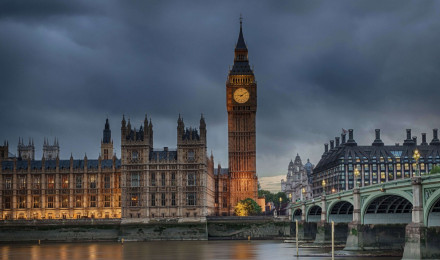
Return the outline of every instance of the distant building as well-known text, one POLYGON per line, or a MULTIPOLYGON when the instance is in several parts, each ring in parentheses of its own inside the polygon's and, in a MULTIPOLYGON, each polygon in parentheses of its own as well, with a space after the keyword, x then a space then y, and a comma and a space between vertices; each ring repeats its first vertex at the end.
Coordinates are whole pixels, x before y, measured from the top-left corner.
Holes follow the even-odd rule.
POLYGON ((348 140, 346 142, 346 134, 342 132, 341 139, 338 137, 330 141, 330 148, 325 143, 325 149, 321 159, 313 171, 313 194, 315 197, 321 195, 323 191, 322 180, 326 182, 325 190, 327 194, 353 189, 355 183, 355 169, 359 170, 359 176, 356 181, 359 186, 367 186, 401 179, 410 178, 419 170, 421 174, 426 174, 430 172, 434 166, 440 165, 440 141, 438 138, 438 130, 434 128, 432 141, 428 144, 426 140, 426 134, 422 132, 422 142, 417 144, 417 137, 411 137, 411 129, 406 129, 406 138, 402 145, 397 144, 393 145, 384 145, 380 136, 380 129, 375 129, 375 139, 371 145, 363 146, 358 146, 353 136, 353 130, 350 128, 348 140), (413 156, 416 149, 420 152, 420 158, 417 165, 413 156))
POLYGON ((304 166, 298 153, 295 160, 290 162, 288 168, 288 172, 285 180, 281 180, 281 191, 285 193, 293 201, 312 198, 312 175, 314 166, 310 163, 309 158, 304 166))
MULTIPOLYGON (((54 160, 57 158, 59 158, 60 150, 59 143, 57 138, 54 139, 54 143, 51 146, 49 140, 45 138, 44 140, 43 149, 43 158, 47 160, 54 160)), ((33 146, 33 143, 32 144, 33 146)))
POLYGON ((18 157, 24 160, 35 160, 35 149, 33 140, 31 140, 29 139, 28 145, 24 144, 24 142, 22 138, 19 138, 19 140, 17 148, 18 153, 18 157))

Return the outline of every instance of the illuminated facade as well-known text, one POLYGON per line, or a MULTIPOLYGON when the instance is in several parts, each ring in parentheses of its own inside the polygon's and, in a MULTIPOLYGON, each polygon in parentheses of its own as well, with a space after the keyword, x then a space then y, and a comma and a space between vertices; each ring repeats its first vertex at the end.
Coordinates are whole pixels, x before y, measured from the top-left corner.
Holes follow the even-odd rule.
POLYGON ((138 130, 131 127, 130 121, 122 120, 121 138, 122 189, 122 217, 127 219, 140 218, 201 218, 214 214, 214 188, 213 157, 208 158, 207 153, 206 125, 203 115, 200 120, 199 130, 192 128, 186 128, 180 114, 177 123, 177 150, 172 150, 167 147, 160 150, 153 149, 153 124, 145 118, 144 124, 138 130))
POLYGON ((353 189, 355 184, 355 179, 359 187, 372 185, 406 178, 410 178, 418 171, 422 174, 428 174, 436 165, 440 165, 440 141, 438 138, 438 130, 434 128, 432 141, 428 144, 426 140, 426 134, 422 133, 422 142, 418 145, 416 137, 411 137, 411 129, 406 130, 407 136, 402 145, 384 145, 380 137, 380 130, 376 128, 375 139, 371 146, 358 146, 353 137, 353 130, 349 129, 349 137, 347 141, 345 132, 341 136, 341 144, 338 136, 330 142, 330 148, 325 143, 325 150, 320 161, 314 169, 313 174, 313 196, 320 196, 323 191, 322 181, 325 180, 325 193, 332 193, 353 189), (417 164, 413 157, 415 149, 419 151, 420 157, 417 164), (358 177, 355 178, 356 168, 359 173, 358 177))
MULTIPOLYGON (((0 198, 0 219, 68 219, 91 218, 120 218, 121 214, 120 183, 121 165, 120 161, 114 157, 105 160, 100 157, 96 160, 91 160, 86 157, 80 160, 71 157, 70 160, 60 160, 58 156, 59 150, 57 139, 52 147, 45 139, 45 148, 50 147, 44 155, 51 159, 33 160, 27 155, 26 159, 6 157, 0 158, 0 185, 1 189, 0 198), (52 155, 57 155, 54 159, 52 155)), ((4 153, 8 153, 7 146, 3 146, 4 153)), ((23 145, 21 140, 18 145, 23 145)))
POLYGON ((237 203, 242 200, 248 198, 258 201, 258 189, 257 185, 258 181, 256 173, 256 125, 257 95, 257 86, 253 72, 249 64, 248 55, 248 50, 243 37, 241 22, 240 23, 240 31, 238 40, 235 49, 234 64, 229 73, 226 85, 226 98, 228 117, 228 161, 229 185, 228 190, 229 194, 228 207, 230 214, 232 214, 237 203))

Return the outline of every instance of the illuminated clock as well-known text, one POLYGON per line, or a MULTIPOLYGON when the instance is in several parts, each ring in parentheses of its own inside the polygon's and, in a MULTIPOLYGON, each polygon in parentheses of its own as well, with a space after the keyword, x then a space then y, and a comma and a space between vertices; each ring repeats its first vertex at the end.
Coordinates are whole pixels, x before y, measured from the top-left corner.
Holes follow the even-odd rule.
POLYGON ((239 89, 235 90, 234 95, 233 94, 234 100, 238 103, 244 103, 248 101, 250 96, 248 91, 244 88, 237 88, 239 89))

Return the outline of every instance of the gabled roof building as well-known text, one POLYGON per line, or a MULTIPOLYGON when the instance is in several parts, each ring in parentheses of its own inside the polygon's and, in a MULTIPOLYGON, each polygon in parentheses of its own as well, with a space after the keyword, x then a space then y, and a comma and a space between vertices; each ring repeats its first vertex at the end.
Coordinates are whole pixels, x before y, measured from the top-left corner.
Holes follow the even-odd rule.
POLYGON ((353 189, 355 182, 355 169, 359 171, 359 175, 356 179, 357 183, 360 187, 392 181, 404 178, 411 178, 418 170, 422 175, 429 173, 433 167, 440 164, 440 141, 438 138, 438 130, 434 128, 432 141, 428 143, 426 139, 426 134, 422 132, 422 139, 421 143, 417 143, 417 137, 411 137, 411 129, 406 129, 406 138, 402 144, 386 145, 382 142, 380 135, 380 129, 375 129, 375 139, 371 145, 359 146, 354 139, 353 133, 353 128, 348 131, 348 141, 345 133, 335 139, 330 141, 330 148, 326 142, 324 152, 321 159, 313 171, 313 197, 320 196, 325 189, 326 194, 353 189), (416 149, 420 154, 420 158, 417 165, 413 156, 416 149), (323 188, 322 181, 325 180, 326 185, 323 188))

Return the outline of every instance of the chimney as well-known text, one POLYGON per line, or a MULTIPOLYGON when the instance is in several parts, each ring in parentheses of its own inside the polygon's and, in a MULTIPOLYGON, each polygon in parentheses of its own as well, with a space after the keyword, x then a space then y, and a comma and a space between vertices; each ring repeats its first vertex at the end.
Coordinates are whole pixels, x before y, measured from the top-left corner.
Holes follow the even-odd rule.
POLYGON ((344 144, 346 143, 346 135, 347 134, 343 133, 341 135, 341 143, 344 144))
POLYGON ((326 144, 328 143, 324 144, 325 148, 325 153, 328 153, 328 144, 326 144))
POLYGON ((421 145, 427 145, 426 138, 426 133, 422 133, 422 141, 421 145))
POLYGON ((334 148, 334 140, 330 140, 330 149, 333 150, 334 148))
POLYGON ((164 147, 164 151, 168 152, 166 151, 168 151, 168 147, 164 147))
POLYGON ((340 145, 340 138, 339 137, 335 137, 336 143, 336 147, 339 147, 340 145))
POLYGON ((375 139, 372 145, 375 146, 383 146, 384 144, 381 139, 380 134, 380 129, 375 129, 375 139))
POLYGON ((404 141, 403 145, 409 146, 407 145, 412 145, 414 144, 414 140, 411 137, 411 129, 406 129, 406 135, 407 135, 405 140, 404 141))
POLYGON ((412 139, 415 145, 417 145, 417 137, 415 136, 413 136, 412 139))
POLYGON ((349 138, 346 144, 346 146, 357 146, 357 144, 354 139, 353 136, 353 129, 349 129, 349 138))
POLYGON ((431 142, 430 141, 430 145, 440 145, 440 140, 438 138, 438 129, 433 129, 433 138, 431 142))

